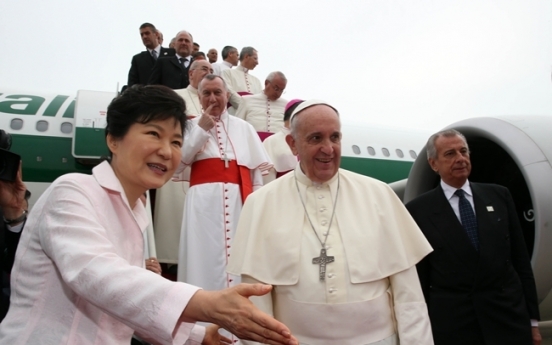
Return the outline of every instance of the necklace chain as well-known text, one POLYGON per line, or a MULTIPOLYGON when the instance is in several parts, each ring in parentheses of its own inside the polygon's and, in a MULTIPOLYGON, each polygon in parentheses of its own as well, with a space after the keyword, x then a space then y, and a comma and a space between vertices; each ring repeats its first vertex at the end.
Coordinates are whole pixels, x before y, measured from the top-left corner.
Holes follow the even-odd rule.
POLYGON ((337 202, 338 195, 340 187, 340 176, 338 171, 338 182, 337 186, 336 195, 334 199, 334 203, 332 213, 328 227, 323 242, 319 237, 313 224, 308 213, 306 206, 301 194, 297 180, 296 171, 294 171, 294 175, 296 187, 299 195, 300 200, 305 211, 307 218, 312 229, 324 250, 331 227, 335 213, 337 202))

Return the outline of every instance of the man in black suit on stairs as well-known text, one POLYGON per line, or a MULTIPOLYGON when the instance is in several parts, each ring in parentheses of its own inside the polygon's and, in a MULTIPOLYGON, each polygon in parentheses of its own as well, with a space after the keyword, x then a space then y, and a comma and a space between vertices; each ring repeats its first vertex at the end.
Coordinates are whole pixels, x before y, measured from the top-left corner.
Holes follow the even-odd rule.
POLYGON ((188 70, 193 60, 191 56, 193 48, 193 42, 192 35, 186 31, 180 31, 176 36, 175 47, 176 53, 174 56, 166 57, 160 57, 156 62, 149 80, 147 84, 157 84, 164 85, 173 89, 181 89, 186 88, 189 84, 188 70))
POLYGON ((167 56, 174 56, 175 53, 173 49, 167 48, 163 48, 159 42, 159 36, 160 32, 156 29, 154 25, 149 23, 144 23, 139 27, 141 39, 147 50, 134 55, 132 59, 127 82, 127 87, 130 87, 135 84, 141 84, 146 85, 151 75, 152 70, 156 60, 160 57, 167 56))
POLYGON ((457 130, 445 130, 430 136, 426 147, 429 165, 441 178, 440 184, 434 189, 409 202, 406 206, 432 246, 435 250, 416 265, 430 316, 435 345, 538 345, 541 341, 538 325, 539 313, 535 282, 519 221, 517 217, 513 200, 507 188, 497 185, 476 183, 468 181, 471 170, 470 154, 466 138, 457 130))

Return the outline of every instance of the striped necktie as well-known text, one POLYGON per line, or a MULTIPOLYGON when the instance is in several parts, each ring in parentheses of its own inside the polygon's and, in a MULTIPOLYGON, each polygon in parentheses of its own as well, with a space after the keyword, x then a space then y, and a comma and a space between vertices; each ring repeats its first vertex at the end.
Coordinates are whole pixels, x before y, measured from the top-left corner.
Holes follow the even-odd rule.
POLYGON ((458 189, 454 194, 459 197, 459 205, 460 217, 462 225, 466 232, 472 244, 476 250, 479 250, 479 244, 477 222, 472 206, 466 198, 465 193, 462 189, 458 189))

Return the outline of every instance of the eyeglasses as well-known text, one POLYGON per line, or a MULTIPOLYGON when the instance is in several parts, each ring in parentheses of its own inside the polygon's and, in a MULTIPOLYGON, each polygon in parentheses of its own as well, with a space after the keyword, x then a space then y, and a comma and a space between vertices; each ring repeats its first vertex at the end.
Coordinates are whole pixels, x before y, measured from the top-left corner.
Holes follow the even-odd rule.
POLYGON ((269 82, 272 86, 275 91, 283 94, 285 93, 285 88, 281 88, 275 85, 271 82, 269 82))

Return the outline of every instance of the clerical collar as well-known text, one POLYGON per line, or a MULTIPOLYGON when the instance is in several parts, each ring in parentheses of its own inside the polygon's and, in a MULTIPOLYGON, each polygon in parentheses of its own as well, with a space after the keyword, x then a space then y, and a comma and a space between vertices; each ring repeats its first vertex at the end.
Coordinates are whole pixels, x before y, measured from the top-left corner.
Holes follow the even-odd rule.
POLYGON ((249 69, 246 68, 241 65, 240 64, 237 68, 238 70, 242 70, 244 73, 248 73, 249 69))
POLYGON ((334 196, 337 191, 338 172, 329 180, 323 183, 320 183, 314 182, 307 177, 302 170, 300 166, 300 163, 298 163, 295 169, 295 175, 297 179, 297 181, 304 185, 308 187, 312 186, 316 187, 317 186, 329 186, 332 194, 334 196))
POLYGON ((234 65, 229 62, 223 60, 222 63, 230 68, 234 67, 232 66, 234 65))
POLYGON ((187 89, 191 92, 195 94, 198 94, 198 90, 190 84, 191 85, 188 85, 187 89))
POLYGON ((228 123, 227 118, 228 120, 229 115, 227 111, 227 109, 225 109, 223 113, 218 117, 219 118, 215 117, 215 121, 220 121, 218 120, 225 121, 225 123, 228 123))
MULTIPOLYGON (((447 199, 448 200, 450 200, 454 195, 454 194, 458 188, 453 187, 449 185, 446 183, 441 179, 440 184, 442 188, 447 199)), ((472 196, 471 186, 470 188, 469 180, 467 180, 461 188, 464 192, 470 196, 472 196)))

